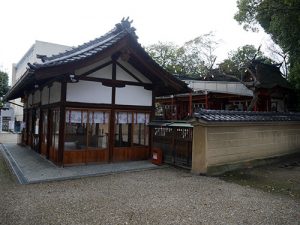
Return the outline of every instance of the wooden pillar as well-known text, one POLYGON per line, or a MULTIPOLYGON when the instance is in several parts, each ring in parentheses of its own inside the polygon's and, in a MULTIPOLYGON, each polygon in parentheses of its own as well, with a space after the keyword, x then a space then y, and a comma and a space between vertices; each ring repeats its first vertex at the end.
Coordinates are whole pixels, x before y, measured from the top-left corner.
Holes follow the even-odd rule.
POLYGON ((65 129, 65 120, 66 98, 66 94, 67 84, 66 80, 63 80, 61 83, 61 101, 60 110, 59 129, 59 134, 58 153, 58 165, 63 166, 64 145, 65 129))
POLYGON ((26 124, 27 130, 27 143, 25 143, 29 146, 31 146, 31 142, 32 130, 32 123, 29 121, 32 121, 32 108, 30 108, 27 113, 27 126, 26 124))
POLYGON ((156 90, 157 92, 156 88, 153 88, 152 91, 152 109, 150 115, 150 121, 155 119, 155 110, 156 110, 155 106, 155 102, 156 90))
MULTIPOLYGON (((109 133, 109 162, 112 162, 113 160, 113 156, 115 137, 115 104, 116 88, 114 85, 112 88, 112 93, 111 104, 112 108, 110 118, 110 123, 109 128, 110 126, 109 133)), ((112 80, 115 81, 116 79, 116 59, 113 59, 112 68, 112 80)))
POLYGON ((171 121, 173 119, 173 115, 174 103, 174 95, 171 95, 171 121))
MULTIPOLYGON (((155 86, 152 90, 152 109, 150 115, 150 121, 154 120, 155 118, 155 97, 157 92, 157 88, 155 86)), ((151 127, 149 127, 149 134, 148 139, 149 147, 148 158, 151 158, 153 145, 153 128, 151 127)), ((164 109, 163 111, 163 116, 164 114, 164 109)))
POLYGON ((47 145, 46 158, 49 159, 50 159, 50 148, 52 144, 52 119, 51 119, 53 115, 52 111, 49 109, 47 109, 48 112, 47 113, 48 119, 47 123, 48 121, 47 132, 47 145))
MULTIPOLYGON (((27 128, 28 130, 27 123, 27 116, 28 118, 27 113, 28 113, 27 109, 24 109, 23 107, 23 123, 25 124, 25 128, 23 128, 22 133, 22 144, 25 144, 26 146, 27 142, 26 144, 27 140, 27 128), (25 137, 26 134, 26 139, 25 137)), ((24 104, 25 106, 25 103, 24 104)))
POLYGON ((192 116, 192 112, 193 114, 192 109, 192 92, 190 92, 189 95, 189 116, 192 116))
POLYGON ((209 91, 205 90, 205 109, 208 109, 208 92, 209 91))
POLYGON ((42 141, 43 136, 42 138, 43 132, 42 133, 43 123, 43 111, 41 107, 41 105, 40 103, 39 110, 40 108, 39 113, 40 111, 39 118, 39 128, 38 132, 39 138, 38 149, 38 153, 42 154, 41 153, 42 141))

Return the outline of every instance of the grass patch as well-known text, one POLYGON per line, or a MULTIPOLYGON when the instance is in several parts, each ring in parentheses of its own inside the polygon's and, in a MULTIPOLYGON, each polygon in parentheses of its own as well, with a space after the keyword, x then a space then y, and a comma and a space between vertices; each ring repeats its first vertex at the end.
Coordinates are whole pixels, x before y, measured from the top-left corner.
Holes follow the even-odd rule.
POLYGON ((300 199, 300 171, 298 168, 295 170, 291 169, 281 168, 278 166, 271 165, 273 166, 268 166, 255 168, 251 169, 246 169, 227 172, 219 177, 224 180, 230 182, 236 183, 240 185, 253 187, 270 193, 287 195, 291 197, 296 199, 300 199))

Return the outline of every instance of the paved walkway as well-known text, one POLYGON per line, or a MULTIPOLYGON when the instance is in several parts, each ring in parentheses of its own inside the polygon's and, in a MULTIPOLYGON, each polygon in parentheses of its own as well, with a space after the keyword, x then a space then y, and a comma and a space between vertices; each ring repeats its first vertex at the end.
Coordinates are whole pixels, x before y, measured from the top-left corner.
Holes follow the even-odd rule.
POLYGON ((8 161, 11 168, 21 184, 35 183, 47 181, 59 180, 74 179, 83 177, 88 176, 94 176, 105 175, 114 173, 118 173, 128 171, 137 171, 144 170, 162 168, 153 164, 148 161, 143 161, 125 162, 121 163, 89 165, 66 167, 58 167, 48 160, 47 160, 37 153, 27 147, 23 147, 19 145, 15 144, 0 144, 0 150, 5 157, 8 161))

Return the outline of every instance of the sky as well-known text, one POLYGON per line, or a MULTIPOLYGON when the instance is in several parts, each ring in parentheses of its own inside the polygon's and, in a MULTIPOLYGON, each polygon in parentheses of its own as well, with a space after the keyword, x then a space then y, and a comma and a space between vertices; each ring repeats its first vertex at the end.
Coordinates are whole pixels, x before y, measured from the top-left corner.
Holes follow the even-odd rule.
POLYGON ((172 42, 179 45, 196 37, 210 32, 214 32, 216 39, 220 42, 216 51, 217 61, 220 61, 227 57, 228 52, 246 44, 252 44, 258 47, 261 43, 264 47, 270 39, 263 31, 256 33, 246 31, 232 18, 237 11, 236 0, 153 0, 149 1, 133 0, 112 0, 108 1, 92 0, 3 0, 0 4, 0 69, 11 75, 12 63, 17 63, 31 46, 37 40, 72 46, 76 46, 100 36, 112 29, 116 23, 120 22, 123 17, 128 17, 133 21, 132 26, 136 27, 136 33, 139 37, 138 41, 144 46, 156 43, 159 41, 166 42, 172 42))

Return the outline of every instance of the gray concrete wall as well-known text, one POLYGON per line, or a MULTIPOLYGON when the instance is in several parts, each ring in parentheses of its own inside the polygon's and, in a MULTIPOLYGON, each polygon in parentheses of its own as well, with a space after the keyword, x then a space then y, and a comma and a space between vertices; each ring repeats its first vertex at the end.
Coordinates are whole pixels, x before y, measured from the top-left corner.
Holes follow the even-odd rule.
POLYGON ((227 165, 241 165, 245 162, 269 158, 300 152, 300 123, 282 122, 271 122, 269 123, 236 123, 202 124, 195 125, 193 143, 193 160, 192 171, 195 173, 209 173, 209 171, 217 171, 210 168, 218 167, 221 168, 227 165))
POLYGON ((0 143, 5 143, 3 144, 12 143, 21 143, 21 134, 5 133, 3 132, 2 134, 0 131, 0 143))

